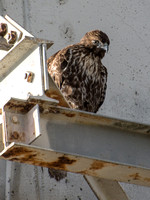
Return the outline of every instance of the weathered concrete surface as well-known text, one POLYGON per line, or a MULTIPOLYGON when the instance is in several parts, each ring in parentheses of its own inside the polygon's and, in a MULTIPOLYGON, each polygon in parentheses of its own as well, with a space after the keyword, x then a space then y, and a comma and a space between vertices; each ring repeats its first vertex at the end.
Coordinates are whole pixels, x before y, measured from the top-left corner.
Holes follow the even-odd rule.
MULTIPOLYGON (((150 60, 149 56, 150 52, 150 11, 150 2, 147 0, 133 1, 127 0, 126 1, 110 0, 105 1, 99 0, 92 1, 84 0, 80 1, 80 0, 73 1, 69 0, 47 0, 43 1, 37 0, 26 0, 18 1, 14 0, 6 1, 2 0, 0 3, 0 15, 4 15, 7 14, 19 23, 35 36, 47 39, 53 40, 55 43, 48 53, 50 55, 69 44, 78 42, 83 35, 88 31, 94 29, 100 29, 107 33, 111 41, 110 51, 106 56, 103 61, 108 70, 108 83, 107 94, 105 102, 98 113, 110 116, 139 122, 150 123, 150 101, 149 97, 150 91, 150 78, 150 60)), ((30 176, 28 178, 26 174, 32 174, 33 166, 29 166, 16 164, 13 164, 15 169, 16 165, 21 176, 17 175, 18 182, 16 183, 16 187, 20 186, 22 188, 14 193, 14 199, 19 199, 22 192, 22 199, 32 199, 33 191, 31 195, 29 184, 36 188, 40 188, 38 184, 43 184, 41 188, 33 193, 40 192, 41 198, 48 197, 50 199, 65 199, 65 195, 68 194, 67 199, 94 199, 94 196, 85 196, 87 195, 92 195, 87 188, 84 192, 80 190, 82 180, 81 176, 69 174, 70 179, 68 184, 69 190, 64 185, 65 179, 59 183, 53 182, 49 178, 44 168, 44 175, 39 173, 40 169, 37 168, 38 171, 35 176, 35 179, 44 181, 44 183, 29 180, 30 176), (52 184, 56 184, 55 189, 50 191, 52 184), (25 192, 24 187, 26 187, 26 194, 29 197, 23 195, 25 192), (72 190, 70 190, 72 184, 71 179, 74 186, 72 190), (39 175, 43 178, 38 179, 39 175), (24 177, 26 178, 24 183, 24 177)), ((123 188, 127 193, 131 200, 150 200, 150 189, 144 187, 122 184, 123 188)), ((12 174, 12 179, 15 174, 15 170, 12 174)))

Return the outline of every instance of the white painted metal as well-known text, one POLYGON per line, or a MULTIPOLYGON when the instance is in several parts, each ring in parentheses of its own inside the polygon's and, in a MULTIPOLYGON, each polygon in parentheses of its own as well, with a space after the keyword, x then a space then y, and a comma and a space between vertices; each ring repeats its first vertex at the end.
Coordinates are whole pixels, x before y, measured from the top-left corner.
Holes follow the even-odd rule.
POLYGON ((28 144, 30 143, 38 137, 39 137, 40 133, 39 121, 40 119, 39 112, 39 108, 37 104, 36 106, 31 109, 26 115, 19 114, 15 112, 11 113, 4 112, 3 115, 4 113, 3 117, 5 118, 5 124, 2 126, 4 126, 5 138, 4 137, 5 142, 4 142, 7 147, 7 143, 11 143, 12 141, 16 141, 28 144))
MULTIPOLYGON (((5 36, 4 37, 5 40, 8 41, 9 35, 11 31, 15 31, 17 34, 17 36, 16 41, 14 45, 12 45, 12 47, 8 52, 3 50, 0 50, 0 60, 1 60, 19 44, 25 37, 26 36, 33 37, 30 33, 25 30, 9 17, 10 16, 5 16, 5 19, 4 17, 0 16, 0 22, 3 23, 7 24, 7 32, 5 36)), ((17 55, 16 58, 13 59, 15 59, 19 56, 16 54, 17 55)), ((4 70, 6 69, 1 68, 1 70, 3 69, 4 70)), ((2 72, 0 74, 1 76, 2 74, 2 72)))
POLYGON ((136 168, 137 167, 123 165, 109 162, 101 160, 83 157, 77 154, 71 155, 67 153, 54 151, 55 150, 51 149, 48 150, 44 148, 38 147, 31 145, 27 145, 20 143, 11 143, 10 145, 3 150, 0 154, 1 157, 7 160, 26 163, 29 164, 40 166, 51 168, 53 168, 57 170, 62 170, 93 176, 99 177, 104 179, 117 180, 125 182, 129 182, 134 184, 145 185, 150 186, 150 172, 148 169, 136 168))
POLYGON ((86 176, 86 179, 90 186, 93 187, 94 187, 94 191, 97 197, 101 200, 129 200, 129 198, 128 198, 123 190, 117 181, 110 181, 109 179, 109 181, 105 179, 101 179, 94 177, 90 176, 86 176))
MULTIPOLYGON (((1 57, 0 70, 0 93, 1 97, 0 104, 0 108, 2 108, 5 103, 12 97, 16 97, 24 99, 27 99, 30 95, 35 96, 40 96, 44 95, 44 80, 46 75, 44 74, 43 73, 43 66, 45 69, 46 55, 45 57, 46 51, 46 47, 49 48, 53 43, 50 41, 38 39, 35 38, 27 35, 30 35, 19 26, 19 29, 21 29, 21 32, 23 35, 21 39, 18 43, 14 45, 14 47, 9 50, 6 55, 1 57), (29 72, 32 74, 33 78, 32 82, 27 80, 27 77, 26 77, 29 72), (40 44, 42 44, 45 43, 45 47, 41 53, 41 48, 40 44)), ((11 27, 15 26, 15 28, 18 27, 14 21, 7 17, 10 22, 2 18, 8 25, 8 27, 11 21, 11 27)))
POLYGON ((42 64, 43 68, 44 82, 44 91, 50 90, 49 89, 49 82, 47 68, 47 58, 46 54, 47 46, 46 44, 42 44, 41 49, 42 47, 42 64))
MULTIPOLYGON (((41 71, 40 58, 39 49, 38 47, 22 62, 19 61, 18 66, 18 67, 14 69, 12 73, 7 76, 1 83, 0 81, 0 94, 4 96, 2 98, 1 96, 0 106, 2 109, 2 105, 6 102, 12 97, 19 97, 23 99, 27 99, 29 95, 41 95, 43 94, 43 90, 42 85, 43 84, 42 79, 41 71), (34 79, 33 83, 28 83, 25 79, 25 73, 28 71, 32 71, 33 74, 34 72, 34 79), (34 57, 36 59, 30 59, 34 57)), ((12 60, 13 58, 16 55, 13 55, 12 60)), ((20 50, 21 49, 18 49, 18 53, 20 50)), ((23 44, 22 48, 24 46, 23 44)), ((9 63, 11 61, 10 59, 9 63)))
MULTIPOLYGON (((18 155, 17 152, 25 152, 23 151, 10 149, 4 149, 1 155, 6 159, 14 160, 27 163, 32 164, 67 170, 73 172, 95 176, 102 178, 145 185, 150 185, 149 181, 150 179, 150 164, 149 159, 150 149, 149 142, 150 138, 148 130, 149 130, 149 125, 138 124, 100 116, 90 113, 73 110, 52 105, 48 102, 38 101, 40 108, 36 107, 31 110, 31 106, 35 105, 30 97, 29 103, 24 101, 13 99, 5 105, 4 109, 6 117, 6 126, 5 134, 7 134, 10 139, 12 132, 22 134, 21 127, 28 127, 27 121, 23 120, 24 124, 18 123, 12 126, 10 122, 15 115, 14 111, 17 113, 23 113, 25 120, 26 116, 32 116, 32 111, 38 113, 40 110, 39 117, 39 121, 33 122, 34 126, 38 129, 41 136, 36 139, 32 144, 38 147, 26 146, 25 154, 23 153, 18 155), (61 152, 53 155, 57 155, 55 161, 53 159, 48 161, 47 155, 52 158, 49 149, 53 152, 61 152), (60 163, 68 165, 74 166, 75 161, 75 167, 65 166, 69 168, 62 168, 60 163), (31 153, 29 157, 33 159, 25 159, 26 153, 27 152, 31 153), (64 156, 61 154, 66 154, 65 158, 59 162, 59 158, 64 156), (38 156, 32 156, 32 152, 30 148, 34 150, 34 155, 37 154, 38 156), (58 162, 60 166, 58 165, 52 164, 58 162), (42 148, 46 148, 43 153, 42 148), (7 127, 10 126, 10 131, 7 127), (86 163, 86 168, 83 167, 86 163), (124 128, 121 127, 123 123, 124 128), (39 148, 41 148, 41 154, 39 148)), ((11 137, 11 142, 15 141, 20 142, 19 135, 18 138, 11 137)), ((25 134, 31 134, 36 131, 32 130, 25 134)))

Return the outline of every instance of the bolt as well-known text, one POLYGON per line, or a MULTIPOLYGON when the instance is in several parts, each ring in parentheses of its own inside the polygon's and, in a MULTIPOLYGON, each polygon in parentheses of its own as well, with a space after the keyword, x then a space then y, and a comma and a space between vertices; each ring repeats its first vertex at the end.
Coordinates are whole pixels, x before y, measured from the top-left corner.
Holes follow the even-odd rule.
POLYGON ((7 42, 10 44, 14 44, 16 42, 17 38, 17 32, 15 31, 10 31, 12 32, 8 33, 8 38, 7 42))
POLYGON ((27 71, 25 74, 24 80, 25 79, 28 81, 26 82, 32 83, 33 82, 34 74, 33 72, 27 71))
POLYGON ((0 23, 0 36, 4 37, 3 36, 7 33, 7 24, 3 23, 0 23))
POLYGON ((19 123, 18 122, 18 118, 15 116, 12 117, 12 122, 15 124, 19 123))

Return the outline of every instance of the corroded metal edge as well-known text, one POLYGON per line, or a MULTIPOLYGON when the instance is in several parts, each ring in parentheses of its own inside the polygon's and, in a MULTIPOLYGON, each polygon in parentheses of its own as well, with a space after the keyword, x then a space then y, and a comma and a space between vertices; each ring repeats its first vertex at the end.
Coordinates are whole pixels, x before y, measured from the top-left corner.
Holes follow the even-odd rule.
POLYGON ((59 170, 63 170, 76 173, 80 173, 80 174, 93 176, 106 179, 113 180, 148 186, 150 186, 150 170, 131 166, 122 165, 115 163, 108 162, 100 160, 96 160, 76 155, 69 155, 62 152, 54 152, 54 151, 29 145, 27 145, 16 143, 11 143, 9 146, 0 153, 0 157, 7 160, 19 162, 24 163, 51 168, 53 168, 59 170))
POLYGON ((50 99, 51 98, 55 99, 59 101, 58 105, 63 107, 70 108, 70 107, 67 101, 59 89, 56 85, 51 76, 50 75, 48 76, 49 80, 49 89, 45 91, 46 97, 47 95, 50 99))
POLYGON ((72 122, 85 124, 96 125, 115 128, 131 132, 150 135, 150 125, 144 124, 128 121, 102 116, 92 113, 81 111, 71 109, 58 106, 56 106, 57 102, 55 99, 55 102, 49 98, 47 98, 47 100, 40 99, 40 97, 38 98, 32 98, 32 95, 27 101, 13 98, 5 104, 4 109, 11 110, 15 110, 15 112, 20 112, 25 113, 29 111, 35 104, 39 104, 40 112, 42 114, 59 114, 59 118, 62 120, 66 120, 72 122))

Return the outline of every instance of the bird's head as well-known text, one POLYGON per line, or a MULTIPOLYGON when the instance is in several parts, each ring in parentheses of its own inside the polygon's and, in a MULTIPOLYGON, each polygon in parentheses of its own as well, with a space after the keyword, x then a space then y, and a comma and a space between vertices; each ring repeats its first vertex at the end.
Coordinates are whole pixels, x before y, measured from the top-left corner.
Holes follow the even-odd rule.
POLYGON ((107 53, 109 49, 109 46, 110 42, 108 36, 103 32, 99 30, 92 30, 94 31, 87 32, 84 36, 80 41, 80 43, 84 45, 88 48, 92 49, 94 53, 98 55, 102 58, 104 57, 106 51, 107 53))

